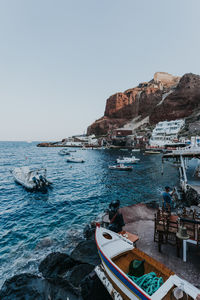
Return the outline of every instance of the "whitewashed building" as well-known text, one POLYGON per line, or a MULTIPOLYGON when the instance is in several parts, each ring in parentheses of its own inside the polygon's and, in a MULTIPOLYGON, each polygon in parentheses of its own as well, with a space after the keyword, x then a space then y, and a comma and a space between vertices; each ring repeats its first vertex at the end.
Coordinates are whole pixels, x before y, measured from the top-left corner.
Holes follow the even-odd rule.
POLYGON ((178 134, 183 126, 184 126, 185 121, 182 119, 178 119, 180 120, 167 121, 159 122, 156 126, 152 132, 152 136, 149 142, 150 146, 161 147, 168 144, 171 144, 177 140, 178 136, 178 134))

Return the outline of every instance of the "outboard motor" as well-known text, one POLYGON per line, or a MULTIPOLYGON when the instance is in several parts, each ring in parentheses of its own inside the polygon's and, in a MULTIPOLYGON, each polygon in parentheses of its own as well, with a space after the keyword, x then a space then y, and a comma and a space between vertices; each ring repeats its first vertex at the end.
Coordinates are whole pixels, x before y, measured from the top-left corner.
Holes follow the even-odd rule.
POLYGON ((46 185, 47 181, 45 177, 41 175, 39 175, 39 180, 41 185, 46 185))
POLYGON ((33 178, 32 176, 32 180, 35 184, 37 188, 39 185, 39 180, 34 176, 33 178))

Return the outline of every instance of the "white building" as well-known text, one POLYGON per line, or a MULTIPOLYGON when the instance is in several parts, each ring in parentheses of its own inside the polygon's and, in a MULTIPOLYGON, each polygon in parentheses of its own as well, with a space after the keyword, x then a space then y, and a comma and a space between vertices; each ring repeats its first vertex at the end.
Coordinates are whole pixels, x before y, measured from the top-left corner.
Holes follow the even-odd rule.
POLYGON ((150 146, 156 146, 161 147, 168 144, 172 144, 178 138, 178 134, 181 129, 184 125, 185 121, 182 119, 178 119, 180 120, 167 121, 159 122, 154 129, 152 133, 152 136, 149 142, 150 144, 150 146))

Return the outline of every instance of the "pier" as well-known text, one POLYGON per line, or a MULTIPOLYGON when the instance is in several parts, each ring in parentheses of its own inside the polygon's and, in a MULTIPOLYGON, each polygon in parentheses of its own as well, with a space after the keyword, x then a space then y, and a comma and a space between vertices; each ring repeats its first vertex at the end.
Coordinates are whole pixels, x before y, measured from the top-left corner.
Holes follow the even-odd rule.
POLYGON ((200 195, 200 185, 192 183, 188 183, 187 175, 186 172, 189 162, 189 160, 195 158, 200 159, 200 149, 195 147, 196 148, 181 149, 175 150, 170 153, 167 153, 163 154, 162 162, 164 163, 164 160, 173 159, 177 163, 177 167, 179 168, 180 181, 180 185, 183 191, 185 192, 190 188, 197 192, 198 195, 200 195))

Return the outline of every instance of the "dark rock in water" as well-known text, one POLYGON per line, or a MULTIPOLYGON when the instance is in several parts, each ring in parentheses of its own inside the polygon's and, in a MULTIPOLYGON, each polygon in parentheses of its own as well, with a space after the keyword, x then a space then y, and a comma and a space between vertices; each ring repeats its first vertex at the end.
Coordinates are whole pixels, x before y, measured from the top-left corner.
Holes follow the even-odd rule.
POLYGON ((22 299, 27 299, 25 298, 32 300, 33 299, 43 300, 44 298, 40 293, 41 278, 38 276, 27 273, 17 275, 5 281, 0 292, 0 299, 3 300, 3 299, 7 300, 22 299))
POLYGON ((80 263, 86 263, 90 264, 94 266, 98 265, 100 263, 100 259, 98 254, 96 244, 94 240, 86 240, 88 241, 84 241, 80 242, 72 252, 71 254, 71 258, 80 263))
POLYGON ((71 300, 80 300, 81 298, 74 295, 71 292, 56 286, 52 284, 38 276, 27 273, 23 273, 25 274, 20 274, 13 277, 5 281, 0 292, 0 299, 3 300, 65 300, 69 298, 71 300))
POLYGON ((93 271, 94 267, 93 265, 87 264, 82 264, 75 266, 71 271, 69 276, 68 279, 71 284, 76 287, 79 287, 81 281, 89 274, 93 271))
POLYGON ((64 253, 57 252, 49 254, 39 265, 39 270, 45 278, 49 279, 54 278, 55 278, 62 275, 76 264, 76 262, 68 255, 64 253))
MULTIPOLYGON (((87 263, 80 263, 80 257, 83 261, 83 257, 84 249, 86 250, 85 256, 92 256, 88 260, 94 259, 94 253, 88 251, 89 248, 94 249, 94 241, 91 248, 91 241, 87 241, 86 243, 88 247, 86 245, 78 248, 79 249, 74 256, 76 261, 68 255, 63 253, 58 253, 60 252, 50 254, 41 262, 39 266, 39 270, 48 281, 52 284, 64 290, 69 291, 75 295, 80 296, 80 284, 81 280, 85 278, 94 268, 94 263, 91 264, 87 263)), ((96 248, 92 251, 96 253, 96 248)))
POLYGON ((95 272, 91 272, 81 283, 81 295, 84 300, 110 300, 112 299, 108 292, 99 279, 95 272))

